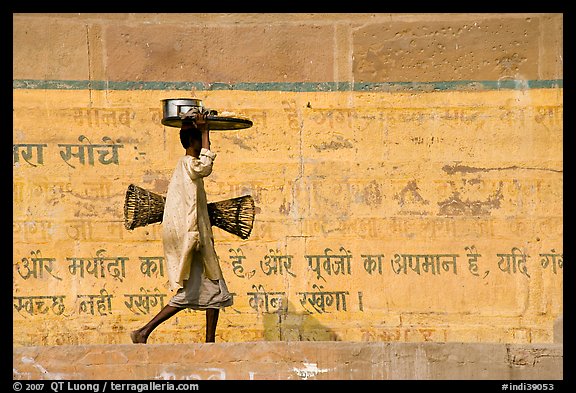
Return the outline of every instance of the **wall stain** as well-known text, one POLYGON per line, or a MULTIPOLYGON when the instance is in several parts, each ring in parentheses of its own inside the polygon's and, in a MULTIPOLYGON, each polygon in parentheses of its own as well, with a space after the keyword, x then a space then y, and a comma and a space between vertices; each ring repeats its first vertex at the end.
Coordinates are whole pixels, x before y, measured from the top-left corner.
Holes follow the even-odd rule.
POLYGON ((507 167, 485 168, 475 167, 457 164, 452 165, 454 166, 446 165, 441 168, 448 174, 452 175, 458 172, 463 173, 467 173, 486 172, 490 171, 513 170, 536 170, 549 171, 554 172, 563 173, 563 170, 554 169, 550 168, 528 167, 523 167, 515 165, 507 167))

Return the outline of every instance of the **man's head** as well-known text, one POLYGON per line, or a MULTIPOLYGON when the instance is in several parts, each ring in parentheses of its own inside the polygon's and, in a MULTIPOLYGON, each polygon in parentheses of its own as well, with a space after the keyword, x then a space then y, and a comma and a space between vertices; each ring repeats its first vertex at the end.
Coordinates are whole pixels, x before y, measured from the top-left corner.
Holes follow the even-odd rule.
POLYGON ((201 150, 202 144, 202 135, 200 130, 192 123, 183 123, 182 127, 180 130, 180 140, 182 145, 185 149, 192 148, 195 156, 199 156, 201 150))

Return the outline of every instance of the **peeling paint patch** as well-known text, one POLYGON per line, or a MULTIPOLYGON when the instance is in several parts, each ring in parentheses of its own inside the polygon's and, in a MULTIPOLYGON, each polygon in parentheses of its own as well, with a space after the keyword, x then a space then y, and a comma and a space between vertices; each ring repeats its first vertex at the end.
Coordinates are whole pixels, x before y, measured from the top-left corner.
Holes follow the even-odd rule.
POLYGON ((366 204, 370 206, 378 205, 382 203, 382 194, 379 185, 373 180, 369 185, 364 188, 363 193, 363 199, 366 204))
POLYGON ((20 372, 15 368, 13 368, 13 379, 21 379, 19 380, 29 379, 27 380, 33 379, 30 372, 20 372))
POLYGON ((304 368, 298 368, 294 367, 293 369, 296 374, 301 378, 305 380, 309 378, 314 377, 318 374, 320 373, 324 373, 330 371, 327 369, 320 369, 318 368, 316 363, 309 363, 303 362, 304 368))
POLYGON ((503 198, 502 190, 503 184, 501 181, 497 190, 484 201, 477 200, 473 201, 468 200, 464 201, 461 198, 459 192, 455 192, 447 199, 437 203, 440 207, 438 215, 443 216, 473 216, 490 215, 492 209, 500 208, 500 202, 503 198))
POLYGON ((157 375, 153 378, 159 380, 176 380, 180 379, 185 380, 226 380, 226 371, 221 368, 206 367, 208 368, 201 367, 197 367, 196 370, 200 372, 186 375, 182 375, 178 373, 169 371, 163 370, 157 375))
POLYGON ((535 348, 531 349, 517 348, 513 348, 507 347, 507 360, 510 366, 515 367, 526 367, 524 366, 534 367, 540 362, 544 359, 551 357, 551 355, 548 350, 544 349, 539 349, 535 348))
POLYGON ((318 145, 313 145, 317 152, 328 150, 335 150, 351 148, 353 147, 353 144, 348 140, 347 140, 340 136, 336 136, 336 140, 333 140, 328 143, 324 142, 322 144, 318 145))
POLYGON ((237 135, 231 136, 233 137, 224 136, 224 138, 230 141, 242 149, 247 150, 252 150, 254 149, 247 144, 246 144, 244 139, 237 136, 237 135))
POLYGON ((404 206, 407 201, 412 201, 426 204, 430 203, 422 197, 418 191, 419 187, 417 186, 416 181, 410 181, 399 193, 394 195, 394 199, 400 200, 399 201, 400 206, 404 206))
POLYGON ((40 364, 36 362, 34 358, 23 356, 20 361, 24 364, 30 364, 35 368, 40 371, 40 372, 46 379, 59 380, 67 379, 71 379, 69 375, 62 373, 52 373, 47 370, 40 364))

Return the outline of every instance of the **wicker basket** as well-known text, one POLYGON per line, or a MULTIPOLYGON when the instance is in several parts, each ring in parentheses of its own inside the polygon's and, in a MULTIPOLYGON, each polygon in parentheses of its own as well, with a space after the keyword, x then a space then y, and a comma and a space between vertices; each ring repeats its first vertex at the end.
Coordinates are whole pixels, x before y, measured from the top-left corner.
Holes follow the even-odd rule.
MULTIPOLYGON (((208 211, 211 224, 225 231, 233 234, 243 239, 248 239, 251 233, 253 225, 255 213, 255 207, 253 198, 249 195, 247 195, 216 202, 212 202, 208 204, 208 211)), ((126 229, 130 230, 151 224, 162 222, 165 203, 165 197, 130 183, 126 192, 124 207, 124 224, 126 229)))
POLYGON ((126 192, 124 207, 124 224, 127 229, 131 230, 135 228, 163 221, 162 220, 165 203, 165 197, 154 193, 130 183, 126 192))

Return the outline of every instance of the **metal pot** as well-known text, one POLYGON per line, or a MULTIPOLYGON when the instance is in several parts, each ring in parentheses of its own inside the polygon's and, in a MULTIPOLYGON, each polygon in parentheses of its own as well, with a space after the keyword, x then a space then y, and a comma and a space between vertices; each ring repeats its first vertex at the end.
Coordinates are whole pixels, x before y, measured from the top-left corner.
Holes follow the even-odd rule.
POLYGON ((198 99, 180 98, 174 99, 165 99, 161 100, 162 103, 163 117, 161 122, 163 125, 175 127, 181 127, 182 123, 182 119, 179 115, 187 113, 190 109, 199 109, 201 112, 203 109, 203 105, 202 100, 198 99))

